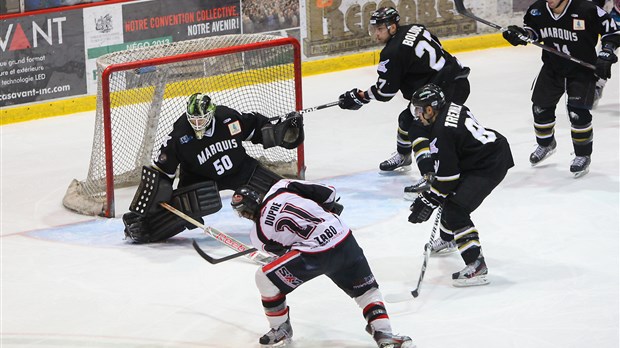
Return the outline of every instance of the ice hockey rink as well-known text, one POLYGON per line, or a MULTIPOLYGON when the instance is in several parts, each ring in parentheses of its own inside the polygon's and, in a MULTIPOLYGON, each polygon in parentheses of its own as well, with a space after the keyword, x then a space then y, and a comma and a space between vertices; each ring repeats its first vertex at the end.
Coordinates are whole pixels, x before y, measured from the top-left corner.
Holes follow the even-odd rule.
MULTIPOLYGON (((462 62, 471 67, 472 92, 467 104, 481 124, 505 134, 511 145, 516 165, 472 217, 479 230, 492 284, 468 289, 451 287, 451 273, 464 268, 459 254, 431 258, 419 298, 387 305, 394 331, 411 336, 418 348, 557 348, 580 347, 613 348, 619 346, 619 173, 620 77, 617 63, 598 108, 593 111, 595 140, 590 174, 575 180, 569 172, 572 148, 564 97, 557 109, 557 152, 542 165, 533 169, 527 160, 535 145, 529 89, 540 67, 540 50, 535 47, 507 47, 457 54, 462 62)), ((212 266, 199 257, 190 245, 193 237, 210 253, 222 256, 230 251, 197 230, 185 231, 166 243, 136 246, 124 240, 121 218, 105 219, 78 215, 65 209, 60 202, 72 178, 85 179, 88 170, 95 112, 1 126, 1 347, 258 347, 258 338, 269 330, 253 278, 257 265, 242 258, 212 266)), ((379 176, 377 165, 394 151, 397 115, 407 105, 400 95, 388 103, 372 102, 358 111, 347 111, 334 107, 305 115, 307 179, 335 185, 345 207, 342 217, 351 226, 371 265, 383 294, 402 295, 415 287, 434 218, 423 224, 413 225, 407 222, 409 203, 402 198, 402 189, 418 178, 417 168, 404 175, 379 176)), ((358 306, 324 276, 303 285, 288 296, 294 333, 294 347, 375 347, 372 338, 364 331, 365 321, 358 306)), ((365 89, 377 79, 374 66, 303 78, 304 107, 335 101, 340 93, 355 87, 365 89)), ((204 221, 246 242, 250 225, 231 212, 228 193, 223 193, 223 210, 204 221)), ((135 188, 117 190, 117 217, 126 212, 135 188)))

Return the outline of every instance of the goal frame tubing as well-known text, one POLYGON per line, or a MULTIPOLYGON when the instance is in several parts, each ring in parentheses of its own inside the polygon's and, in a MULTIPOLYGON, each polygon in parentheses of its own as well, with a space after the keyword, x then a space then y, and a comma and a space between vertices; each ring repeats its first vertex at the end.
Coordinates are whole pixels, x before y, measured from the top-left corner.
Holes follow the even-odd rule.
MULTIPOLYGON (((303 110, 302 94, 301 71, 301 50, 299 41, 294 38, 283 38, 273 40, 236 46, 218 48, 210 50, 176 55, 163 58, 157 58, 136 62, 113 64, 105 68, 101 75, 104 137, 106 184, 106 202, 103 213, 103 217, 113 218, 115 214, 114 181, 113 167, 112 140, 110 101, 110 75, 115 72, 141 68, 162 63, 177 61, 184 59, 197 59, 227 54, 244 52, 256 49, 289 45, 293 46, 294 52, 294 57, 293 61, 294 67, 295 101, 296 110, 303 110)), ((297 167, 298 175, 304 176, 305 168, 304 145, 302 142, 297 149, 297 167)))

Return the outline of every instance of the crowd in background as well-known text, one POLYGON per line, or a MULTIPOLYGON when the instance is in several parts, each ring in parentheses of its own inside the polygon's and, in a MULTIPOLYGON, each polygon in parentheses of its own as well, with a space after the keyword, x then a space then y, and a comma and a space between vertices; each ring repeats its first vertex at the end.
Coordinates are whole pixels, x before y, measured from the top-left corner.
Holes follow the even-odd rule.
POLYGON ((245 33, 253 33, 280 30, 299 26, 299 0, 278 0, 267 2, 256 0, 242 0, 242 7, 243 29, 245 33))

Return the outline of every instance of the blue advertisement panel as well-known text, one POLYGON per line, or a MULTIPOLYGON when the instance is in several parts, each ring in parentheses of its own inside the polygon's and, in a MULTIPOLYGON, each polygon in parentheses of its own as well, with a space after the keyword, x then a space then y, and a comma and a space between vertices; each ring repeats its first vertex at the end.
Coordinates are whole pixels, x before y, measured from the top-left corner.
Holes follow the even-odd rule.
POLYGON ((82 94, 86 93, 84 54, 84 42, 82 16, 82 11, 76 10, 35 15, 3 20, 0 24, 0 107, 5 106, 52 99, 82 94))

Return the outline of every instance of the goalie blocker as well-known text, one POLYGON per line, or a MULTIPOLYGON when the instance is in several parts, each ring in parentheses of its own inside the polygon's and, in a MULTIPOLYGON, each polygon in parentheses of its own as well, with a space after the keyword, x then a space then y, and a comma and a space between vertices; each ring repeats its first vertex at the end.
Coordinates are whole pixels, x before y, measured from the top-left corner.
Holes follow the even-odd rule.
POLYGON ((184 187, 176 190, 172 190, 172 180, 162 173, 152 168, 144 166, 142 170, 142 179, 129 208, 130 212, 123 215, 123 221, 125 225, 125 236, 138 243, 158 242, 169 238, 181 232, 187 228, 194 228, 194 226, 183 219, 169 212, 159 205, 163 202, 169 202, 174 207, 193 218, 202 222, 202 216, 212 214, 220 210, 222 205, 217 185, 214 181, 206 181, 184 187))

